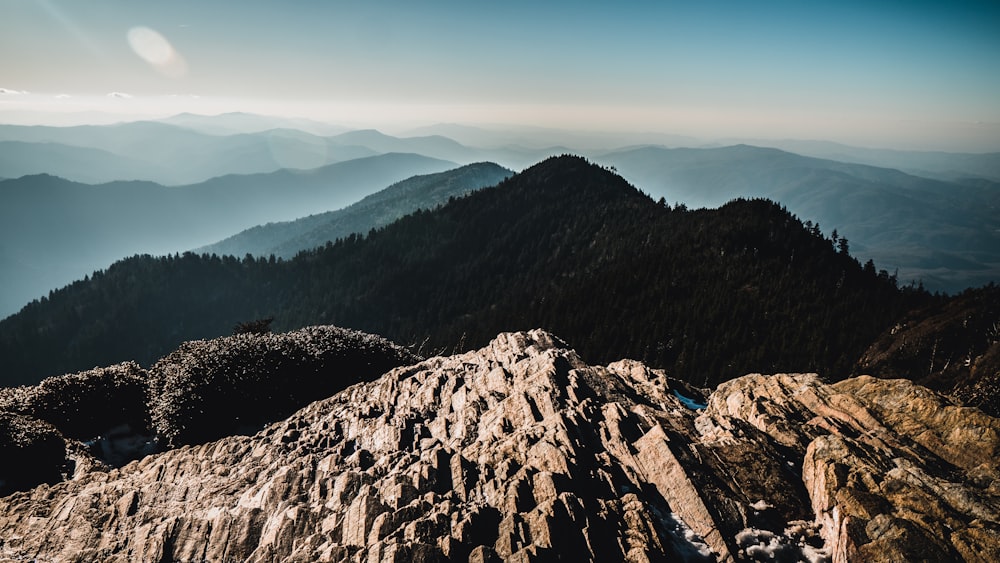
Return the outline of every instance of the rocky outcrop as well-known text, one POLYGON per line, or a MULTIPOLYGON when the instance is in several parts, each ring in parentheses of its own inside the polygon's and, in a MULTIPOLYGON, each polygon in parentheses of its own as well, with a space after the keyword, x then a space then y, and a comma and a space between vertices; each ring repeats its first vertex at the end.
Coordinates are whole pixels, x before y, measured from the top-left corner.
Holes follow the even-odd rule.
POLYGON ((187 443, 198 443, 241 432, 255 432, 267 423, 281 420, 297 409, 360 381, 373 379, 393 367, 412 363, 421 359, 385 338, 332 326, 315 326, 281 334, 249 334, 185 343, 148 371, 131 362, 46 379, 36 385, 0 389, 0 414, 9 413, 0 422, 0 494, 29 488, 43 482, 52 484, 75 473, 117 466, 169 447, 187 443))
POLYGON ((394 369, 375 381, 353 386, 251 436, 235 436, 150 456, 115 470, 79 472, 74 480, 0 498, 0 560, 117 561, 585 561, 732 561, 755 560, 807 561, 996 560, 1000 554, 1000 492, 996 483, 999 422, 975 409, 960 408, 907 381, 858 378, 827 386, 815 375, 746 376, 721 385, 700 409, 693 390, 674 386, 664 373, 631 361, 588 367, 564 344, 542 331, 502 335, 478 351, 394 369))

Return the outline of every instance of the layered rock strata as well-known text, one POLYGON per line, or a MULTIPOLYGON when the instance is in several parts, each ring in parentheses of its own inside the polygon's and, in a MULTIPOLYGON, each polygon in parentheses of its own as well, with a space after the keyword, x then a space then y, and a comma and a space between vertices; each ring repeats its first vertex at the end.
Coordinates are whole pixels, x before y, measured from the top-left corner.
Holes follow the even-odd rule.
POLYGON ((745 376, 722 385, 708 399, 706 409, 691 410, 693 391, 634 361, 621 361, 605 367, 587 366, 560 341, 541 331, 501 335, 479 351, 394 369, 376 381, 355 385, 251 436, 237 436, 150 456, 115 470, 78 472, 74 480, 0 498, 0 560, 115 561, 547 561, 800 560, 805 561, 1000 560, 1000 492, 996 481, 1000 423, 976 410, 951 406, 937 395, 905 381, 859 378, 827 386, 814 375, 745 376))

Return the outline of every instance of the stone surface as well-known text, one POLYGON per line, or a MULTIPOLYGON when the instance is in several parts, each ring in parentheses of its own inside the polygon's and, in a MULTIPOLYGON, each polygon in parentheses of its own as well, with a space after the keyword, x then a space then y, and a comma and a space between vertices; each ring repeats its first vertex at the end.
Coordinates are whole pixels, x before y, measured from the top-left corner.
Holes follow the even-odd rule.
POLYGON ((73 480, 0 498, 0 561, 423 561, 732 561, 755 560, 812 561, 998 560, 1000 553, 1000 485, 996 484, 999 422, 977 410, 953 406, 940 396, 907 381, 858 378, 827 386, 816 375, 750 375, 725 383, 707 397, 707 408, 692 411, 675 393, 701 401, 698 390, 674 384, 663 373, 628 360, 602 367, 585 365, 564 343, 541 331, 501 335, 478 351, 399 368, 311 405, 252 436, 236 436, 153 455, 109 471, 78 471, 73 480))

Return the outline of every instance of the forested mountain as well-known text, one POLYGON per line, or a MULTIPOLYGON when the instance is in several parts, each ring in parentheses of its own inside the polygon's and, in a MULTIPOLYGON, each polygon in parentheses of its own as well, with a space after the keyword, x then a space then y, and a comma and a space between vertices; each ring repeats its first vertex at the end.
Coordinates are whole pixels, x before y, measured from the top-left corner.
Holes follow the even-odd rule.
POLYGON ((929 289, 954 292, 1000 279, 1000 193, 991 182, 948 182, 909 175, 895 170, 800 156, 779 150, 742 145, 713 149, 670 149, 647 147, 600 156, 597 161, 615 167, 624 177, 656 197, 693 206, 718 206, 735 197, 762 197, 779 201, 797 216, 819 223, 828 235, 834 229, 851 241, 851 252, 863 261, 870 259, 898 275, 901 282, 920 281, 929 289))
POLYGON ((419 354, 480 346, 501 331, 542 327, 568 339, 588 361, 604 362, 630 356, 667 369, 674 375, 705 386, 748 372, 817 371, 835 379, 847 375, 864 349, 905 310, 926 297, 920 292, 899 290, 890 274, 857 262, 814 227, 809 228, 779 205, 765 200, 736 200, 716 210, 689 211, 653 201, 615 174, 574 156, 551 158, 491 188, 480 190, 432 211, 419 211, 365 237, 354 235, 287 261, 225 258, 188 254, 162 258, 137 255, 56 292, 0 323, 0 349, 4 384, 36 381, 42 377, 132 358, 147 365, 185 340, 226 334, 239 322, 273 315, 275 330, 320 323, 367 330, 413 346, 419 354))
POLYGON ((284 170, 265 174, 225 176, 189 186, 168 187, 146 182, 116 182, 94 186, 76 183, 47 175, 30 176, 0 182, 0 275, 4 284, 0 293, 0 316, 11 314, 27 302, 121 258, 138 253, 163 254, 202 246, 250 227, 271 221, 288 220, 318 212, 341 208, 395 182, 414 175, 438 172, 454 167, 454 163, 408 154, 388 154, 348 161, 308 171, 284 170))
POLYGON ((365 234, 373 228, 381 227, 420 208, 429 209, 476 189, 494 185, 511 175, 511 171, 492 163, 475 163, 440 173, 415 176, 396 183, 340 210, 317 214, 287 222, 271 223, 254 227, 217 243, 197 249, 196 253, 243 256, 248 253, 260 257, 276 256, 290 259, 300 251, 314 248, 355 233, 365 234))

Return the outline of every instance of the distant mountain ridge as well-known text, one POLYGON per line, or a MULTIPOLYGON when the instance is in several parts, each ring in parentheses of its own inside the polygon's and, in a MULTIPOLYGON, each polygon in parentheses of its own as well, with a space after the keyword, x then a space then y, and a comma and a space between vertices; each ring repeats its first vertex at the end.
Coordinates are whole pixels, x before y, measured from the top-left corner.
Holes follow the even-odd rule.
POLYGON ((366 234, 371 229, 384 226, 399 218, 420 208, 429 209, 476 189, 494 185, 514 173, 493 163, 477 163, 434 174, 416 176, 392 185, 342 209, 314 215, 288 222, 271 223, 254 227, 214 244, 195 249, 196 253, 242 256, 248 253, 260 257, 273 255, 288 259, 301 251, 311 249, 354 233, 366 234))
POLYGON ((0 141, 15 143, 21 159, 11 164, 13 174, 0 167, 0 174, 12 177, 28 174, 55 173, 76 181, 101 183, 122 180, 146 180, 168 185, 181 185, 197 183, 222 175, 264 173, 284 168, 315 168, 341 161, 376 155, 380 152, 364 147, 342 143, 328 143, 324 138, 299 131, 275 129, 262 132, 227 135, 213 135, 161 122, 139 121, 112 125, 59 127, 0 125, 0 141), (99 158, 86 162, 86 156, 94 156, 94 150, 102 151, 99 158), (55 164, 50 160, 61 156, 70 158, 55 164))
POLYGON ((773 147, 802 155, 851 163, 864 164, 885 168, 895 168, 910 174, 949 181, 980 178, 1000 182, 1000 153, 959 153, 939 151, 923 151, 857 147, 828 141, 792 140, 755 140, 743 141, 749 144, 765 147, 773 147))
POLYGON ((706 385, 749 371, 801 369, 846 376, 866 346, 922 294, 899 291, 888 273, 866 268, 776 204, 761 200, 738 200, 716 210, 687 211, 658 204, 614 174, 577 157, 564 156, 545 161, 498 184, 432 210, 416 212, 366 236, 351 236, 286 262, 187 255, 164 258, 134 257, 56 292, 0 323, 0 357, 5 357, 6 381, 15 382, 131 359, 148 363, 185 340, 226 335, 235 323, 274 315, 278 331, 314 324, 336 324, 386 336, 415 347, 420 355, 481 345, 498 332, 537 325, 576 338, 580 355, 598 362, 610 357, 633 357, 670 370, 678 377, 706 385))
POLYGON ((147 182, 116 182, 94 186, 76 183, 43 174, 0 182, 0 263, 0 281, 4 282, 0 298, 0 317, 15 312, 27 302, 124 257, 139 253, 162 254, 198 247, 258 224, 301 217, 315 212, 341 208, 406 177, 452 169, 456 164, 412 154, 388 154, 337 163, 309 171, 284 170, 256 175, 229 175, 191 186, 167 187, 147 182))
POLYGON ((444 136, 394 137, 372 129, 343 131, 294 120, 267 119, 259 116, 227 114, 213 117, 182 115, 159 121, 140 121, 106 125, 86 125, 67 127, 0 125, 0 142, 7 144, 10 155, 0 155, 0 177, 16 178, 26 175, 46 173, 85 183, 102 183, 121 180, 145 180, 167 185, 188 185, 224 175, 265 173, 287 168, 312 169, 342 161, 388 153, 413 153, 463 164, 492 160, 508 167, 520 168, 557 153, 555 148, 506 147, 486 149, 464 145, 444 136), (323 130, 339 132, 326 135, 315 134, 323 130), (260 130, 266 123, 274 126, 260 130))
POLYGON ((594 160, 615 167, 623 176, 654 196, 689 205, 715 207, 735 197, 763 197, 780 202, 801 218, 820 223, 827 233, 835 229, 850 241, 852 253, 864 260, 871 258, 882 267, 898 272, 901 282, 921 281, 930 289, 954 292, 1000 279, 1000 192, 994 184, 954 183, 909 175, 896 170, 801 156, 776 149, 740 145, 713 149, 667 149, 660 147, 643 147, 598 156, 594 160))

